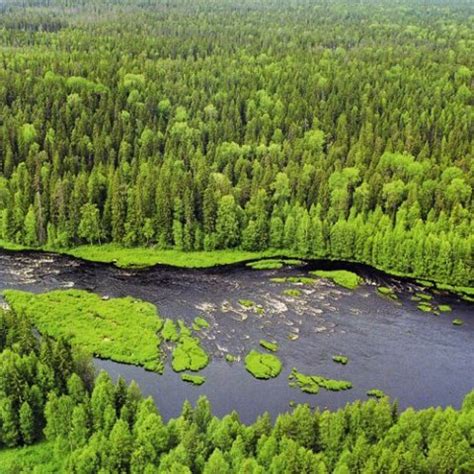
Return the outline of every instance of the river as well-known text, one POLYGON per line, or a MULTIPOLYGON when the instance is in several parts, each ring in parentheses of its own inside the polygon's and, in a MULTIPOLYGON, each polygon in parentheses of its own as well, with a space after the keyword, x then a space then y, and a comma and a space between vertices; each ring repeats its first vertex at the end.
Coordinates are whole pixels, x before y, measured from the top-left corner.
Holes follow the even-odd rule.
POLYGON ((474 305, 449 294, 433 294, 433 304, 449 304, 454 311, 437 315, 421 312, 410 297, 421 288, 411 281, 394 278, 362 265, 325 262, 309 262, 305 265, 274 270, 253 270, 242 264, 195 270, 161 266, 143 270, 123 270, 107 264, 98 264, 53 254, 1 251, 0 256, 0 289, 18 289, 35 292, 71 287, 88 290, 111 297, 132 296, 155 303, 161 316, 191 322, 198 315, 203 315, 212 327, 200 334, 203 344, 212 356, 212 362, 201 372, 208 380, 200 387, 185 383, 167 366, 164 375, 147 372, 140 368, 97 359, 95 364, 115 377, 122 375, 127 381, 136 380, 144 394, 153 396, 164 418, 177 417, 186 398, 193 402, 203 393, 210 399, 214 414, 220 417, 236 409, 244 422, 251 422, 266 410, 274 416, 288 410, 291 401, 308 403, 312 406, 334 409, 356 399, 367 399, 366 391, 377 387, 398 400, 400 406, 421 408, 435 405, 459 407, 465 394, 474 388, 474 305), (230 364, 223 359, 226 352, 242 357, 251 349, 258 349, 261 338, 276 341, 280 344, 279 356, 285 368, 278 378, 260 382, 246 372, 242 361, 230 364), (273 277, 307 276, 309 270, 318 269, 342 268, 354 270, 365 279, 365 283, 352 292, 325 280, 318 280, 315 284, 298 286, 270 281, 273 277), (317 395, 305 394, 289 386, 287 377, 293 367, 304 373, 352 381, 353 389, 341 392, 320 391, 317 395), (377 284, 395 288, 399 301, 393 301, 377 293, 377 284), (251 300, 265 308, 263 314, 244 309, 238 302, 241 298, 251 300), (344 354, 350 358, 345 367, 332 361, 334 354, 344 354), (283 290, 297 287, 303 292, 299 297, 284 296, 283 290), (463 326, 452 326, 454 317, 464 320, 463 326))

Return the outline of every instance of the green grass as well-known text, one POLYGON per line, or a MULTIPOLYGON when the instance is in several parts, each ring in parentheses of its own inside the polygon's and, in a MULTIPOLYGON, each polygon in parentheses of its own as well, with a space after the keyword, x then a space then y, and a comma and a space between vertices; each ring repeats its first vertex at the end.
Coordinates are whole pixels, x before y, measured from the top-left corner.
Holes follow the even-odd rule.
POLYGON ((275 342, 270 342, 263 339, 262 338, 259 342, 260 346, 272 352, 277 352, 279 349, 279 345, 275 342))
POLYGON ((349 362, 349 358, 347 356, 341 355, 336 355, 332 357, 332 359, 333 361, 340 364, 345 365, 349 362))
POLYGON ((286 289, 282 292, 286 296, 293 297, 297 297, 301 296, 302 293, 301 290, 296 289, 292 288, 293 289, 286 289))
POLYGON ((460 326, 463 325, 463 320, 459 319, 454 319, 452 322, 452 324, 456 326, 460 326))
POLYGON ((345 270, 337 270, 329 271, 319 270, 310 272, 310 274, 318 277, 328 279, 332 281, 336 284, 345 288, 350 289, 354 289, 358 287, 363 281, 363 279, 353 272, 345 270))
POLYGON ((87 260, 98 262, 113 263, 122 268, 141 267, 139 268, 162 264, 188 268, 204 268, 222 265, 238 263, 267 256, 270 257, 281 252, 271 250, 262 252, 252 252, 233 249, 229 250, 199 251, 187 252, 171 249, 161 249, 150 247, 127 248, 112 244, 104 244, 102 245, 87 245, 74 248, 66 251, 67 254, 87 260))
POLYGON ((367 392, 367 396, 371 397, 378 398, 378 399, 383 398, 387 396, 382 390, 378 389, 372 389, 368 391, 367 392))
POLYGON ((149 370, 162 371, 162 365, 159 348, 160 344, 159 332, 163 326, 163 322, 158 315, 155 305, 129 297, 104 300, 97 294, 73 289, 69 290, 58 290, 40 294, 11 290, 4 291, 5 299, 15 311, 25 313, 31 317, 39 331, 56 338, 61 337, 71 338, 73 342, 95 356, 120 362, 142 366, 149 370))
POLYGON ((53 474, 66 472, 60 462, 56 458, 54 454, 54 442, 42 442, 32 446, 7 449, 0 450, 0 473, 5 474, 27 473, 44 474, 53 474))
POLYGON ((248 264, 246 265, 255 270, 266 270, 281 269, 285 265, 302 265, 304 262, 300 260, 292 259, 263 259, 265 260, 260 260, 253 262, 246 263, 248 264))
POLYGON ((197 375, 189 374, 181 374, 181 379, 186 382, 191 383, 195 385, 200 385, 204 384, 206 380, 205 377, 197 375))
POLYGON ((352 383, 348 381, 331 379, 316 375, 308 375, 300 373, 294 367, 289 377, 291 387, 299 387, 304 393, 317 394, 321 388, 331 391, 338 391, 347 390, 352 388, 352 383))
POLYGON ((252 350, 245 358, 245 366, 248 372, 250 372, 255 378, 262 379, 268 379, 276 377, 280 374, 282 367, 281 361, 275 355, 262 353, 252 350))

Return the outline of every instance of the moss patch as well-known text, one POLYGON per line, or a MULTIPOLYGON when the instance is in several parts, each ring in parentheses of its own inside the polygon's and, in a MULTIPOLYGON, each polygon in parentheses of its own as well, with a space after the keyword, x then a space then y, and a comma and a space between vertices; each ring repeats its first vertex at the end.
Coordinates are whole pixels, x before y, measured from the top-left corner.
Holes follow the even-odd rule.
POLYGON ((252 308, 254 305, 255 307, 255 302, 251 300, 247 299, 240 299, 239 302, 240 305, 246 308, 252 308))
POLYGON ((186 382, 191 383, 195 385, 202 385, 206 381, 205 377, 197 375, 189 374, 181 374, 181 379, 186 382))
POLYGON ((340 364, 345 365, 347 364, 349 360, 347 356, 341 355, 336 355, 332 357, 332 359, 333 361, 340 364))
POLYGON ((176 342, 178 340, 179 336, 179 332, 176 324, 173 320, 169 319, 166 319, 163 326, 162 332, 162 336, 164 340, 172 342, 176 342))
POLYGON ((205 319, 199 316, 198 316, 194 319, 193 328, 196 331, 202 330, 200 329, 205 329, 209 328, 210 325, 209 324, 205 319))
POLYGON ((393 300, 397 300, 398 298, 393 289, 389 287, 387 287, 381 286, 377 288, 377 292, 381 295, 389 298, 393 300))
POLYGON ((149 370, 162 371, 162 363, 159 350, 161 339, 158 333, 163 328, 163 320, 159 318, 155 305, 129 297, 104 300, 99 295, 80 290, 70 290, 58 290, 40 294, 34 294, 22 291, 10 290, 4 292, 5 299, 15 311, 25 313, 31 317, 40 332, 56 338, 62 337, 71 338, 76 345, 80 346, 90 353, 101 358, 142 366, 149 370))
POLYGON ((425 293, 417 292, 416 294, 415 292, 415 297, 419 299, 420 300, 427 301, 431 301, 433 297, 430 295, 425 293))
POLYGON ((198 371, 204 368, 208 365, 209 361, 208 355, 201 346, 199 339, 190 336, 186 334, 181 333, 177 344, 172 353, 172 359, 171 366, 175 372, 181 372, 187 370, 198 371))
POLYGON ((276 377, 280 374, 282 367, 281 361, 275 355, 262 353, 252 350, 245 358, 245 367, 255 378, 262 379, 268 379, 276 377))
POLYGON ((463 320, 459 319, 454 319, 452 322, 452 324, 456 326, 460 326, 463 325, 463 320))
POLYGON ((420 311, 427 312, 431 312, 433 311, 433 307, 428 303, 421 303, 417 305, 417 307, 420 311))
POLYGON ((262 338, 259 342, 260 346, 272 352, 276 352, 280 349, 279 348, 278 344, 274 342, 270 342, 263 339, 262 338))
POLYGON ((319 270, 310 272, 311 274, 320 278, 324 278, 328 279, 332 281, 336 284, 345 288, 350 289, 354 289, 358 287, 364 280, 355 273, 345 270, 339 270, 329 271, 319 270))
POLYGON ((321 388, 331 391, 338 391, 347 390, 352 388, 352 383, 347 381, 330 379, 325 377, 314 375, 308 375, 300 373, 294 367, 289 377, 290 382, 289 385, 293 387, 299 387, 304 393, 317 394, 321 388))
POLYGON ((283 291, 283 294, 286 296, 293 297, 297 297, 301 296, 302 293, 301 290, 300 290, 292 288, 291 289, 287 289, 283 291))
POLYGON ((446 304, 442 304, 438 306, 438 310, 441 312, 451 312, 452 310, 451 306, 446 304))
POLYGON ((387 396, 382 390, 378 389, 372 389, 368 391, 367 392, 367 396, 371 397, 378 398, 378 399, 383 398, 387 396))

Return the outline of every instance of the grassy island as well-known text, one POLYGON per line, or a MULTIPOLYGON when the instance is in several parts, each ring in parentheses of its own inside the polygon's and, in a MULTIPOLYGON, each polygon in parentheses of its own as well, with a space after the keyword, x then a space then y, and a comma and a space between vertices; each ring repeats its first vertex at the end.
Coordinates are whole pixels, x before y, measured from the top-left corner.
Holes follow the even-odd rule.
POLYGON ((40 294, 11 290, 4 291, 4 298, 16 313, 24 313, 31 317, 39 331, 56 338, 61 337, 71 338, 73 342, 95 356, 120 362, 142 366, 149 370, 161 371, 160 348, 161 339, 159 332, 163 326, 163 321, 158 315, 156 308, 153 304, 129 297, 104 300, 99 295, 79 290, 71 289, 69 290, 58 290, 40 294))

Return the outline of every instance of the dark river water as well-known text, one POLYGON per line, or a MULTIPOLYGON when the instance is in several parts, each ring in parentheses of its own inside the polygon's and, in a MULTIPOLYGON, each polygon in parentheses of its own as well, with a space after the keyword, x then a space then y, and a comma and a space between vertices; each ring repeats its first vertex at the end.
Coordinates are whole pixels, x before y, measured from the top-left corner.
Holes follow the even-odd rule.
POLYGON ((215 414, 221 416, 236 409, 244 422, 251 422, 266 410, 274 416, 288 410, 291 401, 308 403, 312 406, 336 408, 356 399, 366 399, 367 390, 377 387, 398 400, 401 407, 413 406, 419 408, 435 405, 459 407, 465 394, 474 388, 474 305, 447 294, 433 294, 433 304, 451 304, 453 311, 438 316, 420 311, 410 297, 420 289, 415 283, 392 278, 365 266, 313 261, 303 266, 264 271, 253 270, 243 265, 226 266, 213 269, 193 270, 159 266, 146 270, 125 270, 104 264, 96 264, 50 254, 0 252, 0 289, 18 289, 37 292, 70 287, 89 290, 113 297, 129 295, 155 303, 162 317, 185 320, 190 324, 197 315, 205 316, 211 327, 199 334, 213 361, 201 372, 208 380, 200 388, 186 383, 168 367, 162 376, 139 368, 97 359, 96 365, 114 375, 137 381, 144 394, 153 396, 165 420, 178 415, 185 399, 193 402, 203 393, 210 399, 215 414), (231 365, 223 359, 227 351, 242 358, 250 349, 258 349, 261 338, 278 341, 280 348, 278 354, 284 366, 282 374, 274 380, 259 381, 246 372, 242 360, 231 365), (344 268, 356 271, 366 282, 354 291, 346 290, 324 280, 301 286, 270 281, 273 277, 304 276, 315 268, 344 268), (293 366, 304 373, 352 381, 353 389, 343 392, 320 391, 317 395, 303 394, 299 389, 289 387, 287 378, 293 366), (396 302, 377 294, 376 284, 393 287, 400 299, 396 302), (262 306, 266 311, 259 315, 252 309, 245 309, 237 302, 241 299, 249 299, 262 306), (331 357, 336 354, 345 354, 351 361, 345 366, 334 363, 331 357), (284 296, 283 290, 296 287, 303 292, 299 298, 284 296), (452 326, 454 317, 464 320, 463 326, 452 326))

